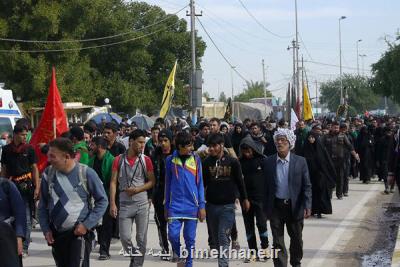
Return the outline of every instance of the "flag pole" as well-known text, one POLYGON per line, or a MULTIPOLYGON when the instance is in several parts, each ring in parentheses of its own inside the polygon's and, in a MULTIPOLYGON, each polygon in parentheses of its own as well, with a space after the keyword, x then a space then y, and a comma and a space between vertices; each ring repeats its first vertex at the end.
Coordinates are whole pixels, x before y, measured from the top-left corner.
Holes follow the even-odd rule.
POLYGON ((56 139, 56 118, 53 118, 53 132, 54 136, 53 134, 54 138, 52 139, 56 139))

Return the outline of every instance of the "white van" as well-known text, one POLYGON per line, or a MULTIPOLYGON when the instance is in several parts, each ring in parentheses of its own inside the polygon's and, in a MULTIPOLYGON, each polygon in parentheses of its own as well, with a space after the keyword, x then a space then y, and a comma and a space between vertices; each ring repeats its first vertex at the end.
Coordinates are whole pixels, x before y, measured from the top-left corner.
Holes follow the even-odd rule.
POLYGON ((12 134, 15 123, 18 119, 22 118, 23 116, 20 110, 13 97, 13 95, 12 90, 10 90, 4 89, 4 83, 0 83, 0 135, 4 132, 9 132, 7 133, 12 134))

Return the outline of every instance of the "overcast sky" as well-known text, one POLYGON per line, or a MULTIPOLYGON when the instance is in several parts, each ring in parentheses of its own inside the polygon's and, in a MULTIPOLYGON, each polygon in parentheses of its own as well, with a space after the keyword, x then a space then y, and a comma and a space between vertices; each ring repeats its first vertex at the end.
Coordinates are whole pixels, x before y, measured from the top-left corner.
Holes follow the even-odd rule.
MULTIPOLYGON (((370 65, 378 60, 388 47, 383 39, 386 36, 393 39, 400 23, 399 15, 400 5, 400 0, 298 0, 298 25, 300 49, 299 56, 303 55, 305 61, 305 67, 310 85, 311 98, 315 96, 315 80, 321 82, 339 77, 339 45, 338 18, 344 16, 348 17, 341 21, 342 37, 342 64, 344 73, 357 73, 357 59, 356 44, 357 40, 362 39, 359 43, 359 54, 366 56, 359 58, 360 74, 370 75, 370 65), (329 64, 337 66, 327 66, 323 64, 329 64), (321 64, 312 63, 308 61, 317 62, 321 64)), ((262 24, 261 26, 247 13, 238 0, 196 0, 196 12, 202 12, 200 19, 213 40, 232 65, 243 75, 246 80, 262 81, 262 68, 261 61, 265 58, 267 80, 270 84, 269 88, 275 96, 285 97, 287 85, 292 75, 292 51, 287 49, 294 37, 295 29, 294 0, 242 0, 243 3, 257 20, 262 24)), ((198 33, 208 45, 201 65, 204 72, 203 78, 204 82, 203 90, 209 92, 212 97, 216 97, 219 89, 231 97, 231 68, 224 60, 197 22, 198 33)), ((158 5, 168 12, 173 13, 188 4, 189 0, 146 0, 145 2, 158 5)), ((235 95, 243 90, 245 81, 234 73, 233 78, 235 95)), ((185 12, 181 12, 178 16, 187 19, 185 12)))

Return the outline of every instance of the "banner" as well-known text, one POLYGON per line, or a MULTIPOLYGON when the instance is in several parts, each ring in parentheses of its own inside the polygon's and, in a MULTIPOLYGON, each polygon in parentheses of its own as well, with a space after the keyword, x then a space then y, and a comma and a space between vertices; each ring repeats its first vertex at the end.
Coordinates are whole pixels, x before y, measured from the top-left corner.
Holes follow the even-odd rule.
POLYGON ((34 132, 30 141, 30 144, 34 147, 38 160, 38 166, 40 173, 44 170, 47 165, 47 156, 41 153, 40 148, 40 144, 46 144, 68 130, 67 118, 65 113, 59 92, 56 83, 55 68, 53 66, 51 81, 48 95, 44 110, 41 117, 40 121, 34 132))
POLYGON ((296 125, 298 121, 299 121, 297 116, 294 110, 292 108, 291 110, 291 114, 290 129, 294 131, 295 129, 296 131, 296 125))
POLYGON ((162 99, 161 107, 160 112, 160 117, 163 118, 167 115, 172 104, 173 96, 174 98, 175 80, 175 76, 177 64, 176 60, 173 68, 166 83, 162 99))
POLYGON ((309 97, 308 90, 307 86, 304 83, 303 88, 303 117, 304 121, 311 120, 315 119, 314 118, 313 115, 311 102, 309 97))

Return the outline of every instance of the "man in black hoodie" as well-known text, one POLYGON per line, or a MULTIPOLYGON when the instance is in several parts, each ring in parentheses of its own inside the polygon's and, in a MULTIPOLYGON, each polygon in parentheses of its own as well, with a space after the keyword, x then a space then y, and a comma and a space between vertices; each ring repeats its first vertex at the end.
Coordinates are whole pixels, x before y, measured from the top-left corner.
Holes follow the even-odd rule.
POLYGON ((166 129, 162 129, 158 134, 158 138, 159 146, 156 147, 152 159, 156 181, 155 185, 152 191, 152 200, 154 207, 154 218, 157 225, 158 232, 159 238, 159 243, 162 249, 161 258, 163 260, 169 260, 169 256, 164 256, 169 254, 169 249, 167 231, 167 222, 165 218, 164 211, 164 204, 165 178, 165 162, 167 157, 172 154, 173 150, 172 140, 173 138, 172 132, 166 129))
POLYGON ((254 219, 255 218, 261 241, 261 249, 266 250, 269 244, 268 240, 267 221, 263 208, 263 199, 266 173, 264 167, 266 159, 257 146, 252 138, 248 136, 241 141, 240 148, 241 154, 240 161, 246 189, 251 208, 246 212, 242 210, 243 217, 246 231, 246 235, 249 249, 253 252, 250 258, 245 260, 248 262, 258 259, 259 252, 255 256, 254 252, 257 252, 257 246, 254 219))
POLYGON ((206 190, 206 207, 213 243, 217 248, 220 254, 218 260, 219 266, 228 266, 227 252, 229 248, 231 230, 235 220, 235 200, 239 191, 242 202, 243 211, 248 211, 250 204, 247 198, 246 190, 243 179, 239 161, 231 156, 224 152, 224 136, 219 133, 214 133, 209 136, 207 141, 209 149, 209 156, 203 161, 203 172, 204 186, 206 190))

